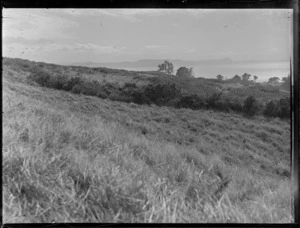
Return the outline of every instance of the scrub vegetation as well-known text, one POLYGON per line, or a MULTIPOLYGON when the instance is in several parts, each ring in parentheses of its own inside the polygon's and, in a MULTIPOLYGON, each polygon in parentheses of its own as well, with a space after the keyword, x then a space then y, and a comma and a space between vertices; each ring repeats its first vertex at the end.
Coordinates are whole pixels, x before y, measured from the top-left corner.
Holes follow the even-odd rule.
MULTIPOLYGON (((180 85, 179 80, 194 80, 218 91, 223 86, 215 81, 189 78, 176 78, 173 85, 161 83, 153 85, 153 80, 167 81, 172 77, 158 72, 134 72, 101 68, 68 67, 43 63, 37 63, 24 60, 3 58, 3 65, 3 213, 3 223, 50 222, 86 222, 195 223, 237 223, 288 223, 293 221, 292 210, 290 160, 290 123, 288 117, 274 117, 256 113, 250 117, 243 112, 217 110, 213 108, 194 108, 178 106, 178 101, 172 95, 176 89, 187 97, 183 104, 200 95, 192 92, 195 88, 188 89, 189 81, 180 85), (150 102, 137 102, 130 100, 113 98, 121 95, 142 88, 150 102), (160 85, 161 96, 151 97, 156 85, 160 85), (92 85, 100 85, 102 90, 95 89, 95 94, 88 94, 92 89, 92 85), (37 81, 44 75, 49 76, 44 86, 45 80, 37 81), (64 81, 61 85, 56 84, 55 77, 61 77, 59 82, 64 81), (88 86, 86 94, 80 90, 84 85, 88 86), (75 85, 79 85, 80 92, 76 92, 75 85)), ((242 109, 254 99, 269 100, 261 94, 260 98, 250 98, 242 104, 242 109)), ((274 93, 279 101, 286 98, 278 91, 274 93)), ((204 101, 213 96, 212 92, 204 101)))

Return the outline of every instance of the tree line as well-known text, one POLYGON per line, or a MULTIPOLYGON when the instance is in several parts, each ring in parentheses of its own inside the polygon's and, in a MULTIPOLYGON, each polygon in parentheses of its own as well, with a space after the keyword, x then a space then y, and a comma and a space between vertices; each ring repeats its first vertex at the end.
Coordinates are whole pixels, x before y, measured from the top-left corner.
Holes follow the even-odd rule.
POLYGON ((95 96, 103 99, 107 99, 125 102, 131 102, 139 104, 154 104, 158 106, 169 106, 177 108, 187 108, 195 110, 204 109, 210 109, 220 111, 241 113, 248 116, 261 115, 271 117, 290 118, 290 98, 288 98, 277 100, 273 100, 263 103, 252 96, 248 96, 243 102, 230 100, 222 98, 222 93, 214 93, 213 95, 206 97, 200 97, 194 94, 189 94, 185 93, 177 86, 173 83, 163 83, 155 82, 142 86, 138 86, 133 83, 126 83, 122 86, 115 83, 101 83, 95 80, 93 81, 88 80, 78 77, 69 77, 65 75, 52 75, 42 69, 36 68, 32 72, 28 77, 28 82, 30 83, 34 82, 44 87, 52 88, 71 92, 75 94, 82 94, 90 96, 95 96))
MULTIPOLYGON (((158 65, 158 71, 161 72, 171 75, 174 71, 174 67, 172 63, 166 60, 162 63, 163 64, 158 65)), ((176 76, 181 77, 192 77, 194 76, 193 72, 193 68, 181 67, 177 70, 176 76)), ((242 76, 236 75, 232 78, 228 80, 230 81, 237 82, 249 82, 250 79, 252 75, 248 73, 244 73, 242 76)), ((282 77, 283 86, 285 87, 289 87, 290 85, 290 75, 286 76, 288 77, 282 77)), ((269 78, 268 83, 273 84, 278 84, 280 79, 279 77, 273 77, 269 78)), ((224 76, 220 74, 216 76, 216 77, 218 81, 224 81, 224 76)), ((256 82, 259 76, 253 75, 253 79, 255 83, 256 82)))
MULTIPOLYGON (((173 73, 174 69, 174 67, 172 63, 166 60, 162 63, 163 64, 158 65, 158 71, 161 72, 171 75, 173 73)), ((193 77, 193 68, 181 67, 177 70, 176 76, 181 77, 193 77)))

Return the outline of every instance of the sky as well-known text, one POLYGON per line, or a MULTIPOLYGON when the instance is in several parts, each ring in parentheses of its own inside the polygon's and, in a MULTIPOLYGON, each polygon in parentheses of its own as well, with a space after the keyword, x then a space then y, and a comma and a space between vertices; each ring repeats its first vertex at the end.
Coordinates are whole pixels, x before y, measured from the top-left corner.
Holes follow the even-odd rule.
POLYGON ((53 63, 80 62, 105 62, 136 61, 142 59, 169 59, 198 60, 230 58, 234 61, 289 61, 291 46, 291 17, 292 10, 265 9, 150 9, 3 9, 3 25, 2 29, 3 57, 20 58, 53 63))

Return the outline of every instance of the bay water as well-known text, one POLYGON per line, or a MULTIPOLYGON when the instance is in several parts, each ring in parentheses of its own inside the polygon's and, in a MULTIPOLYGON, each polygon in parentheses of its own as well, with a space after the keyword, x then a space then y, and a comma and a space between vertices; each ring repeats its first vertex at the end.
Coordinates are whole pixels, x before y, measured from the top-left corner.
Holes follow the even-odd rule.
MULTIPOLYGON (((237 75, 241 76, 245 73, 252 74, 250 80, 253 80, 253 76, 255 75, 258 77, 257 82, 267 82, 269 78, 274 77, 278 77, 282 80, 282 77, 287 77, 290 73, 290 64, 287 60, 287 62, 255 62, 239 63, 221 64, 217 64, 189 66, 184 67, 193 67, 194 77, 213 78, 217 78, 215 77, 220 74, 220 75, 224 76, 224 79, 229 79, 237 75)), ((141 71, 153 71, 157 70, 157 67, 136 67, 134 68, 121 68, 126 70, 141 71)), ((180 66, 174 65, 174 74, 176 74, 177 70, 180 66)))

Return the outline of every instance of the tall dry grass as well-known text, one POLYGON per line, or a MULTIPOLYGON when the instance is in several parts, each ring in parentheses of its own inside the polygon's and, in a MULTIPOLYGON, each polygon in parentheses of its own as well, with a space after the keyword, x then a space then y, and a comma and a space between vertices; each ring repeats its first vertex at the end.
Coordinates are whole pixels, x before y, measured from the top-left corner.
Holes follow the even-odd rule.
POLYGON ((130 104, 124 104, 32 86, 9 80, 9 76, 5 75, 3 85, 3 215, 4 223, 27 222, 105 222, 182 223, 232 222, 287 223, 293 220, 291 210, 291 188, 288 155, 288 137, 281 133, 289 130, 288 123, 275 119, 268 122, 261 118, 246 120, 241 116, 235 115, 186 110, 175 110, 153 106, 147 107, 130 104), (281 140, 279 145, 273 144, 277 140, 281 140))

